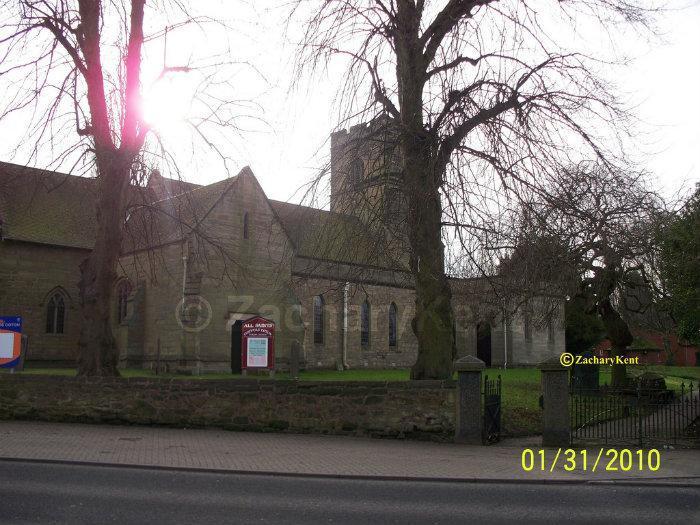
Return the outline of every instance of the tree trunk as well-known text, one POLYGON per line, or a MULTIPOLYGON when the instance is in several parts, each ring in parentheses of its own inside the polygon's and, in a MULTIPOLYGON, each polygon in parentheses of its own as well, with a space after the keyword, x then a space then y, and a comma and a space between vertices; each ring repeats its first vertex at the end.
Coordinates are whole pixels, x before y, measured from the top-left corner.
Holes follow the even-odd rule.
MULTIPOLYGON (((609 339, 611 343, 611 357, 623 357, 627 348, 632 342, 633 338, 626 323, 614 308, 609 298, 605 298, 599 303, 598 310, 599 314, 604 325, 609 339)), ((626 369, 625 364, 613 364, 612 369, 611 386, 619 388, 625 386, 627 382, 626 369)))
POLYGON ((418 358, 411 370, 411 379, 449 379, 452 374, 452 366, 454 355, 453 315, 451 305, 451 291, 447 278, 434 270, 442 256, 443 252, 439 249, 432 253, 426 250, 418 250, 417 256, 420 269, 415 273, 416 313, 411 325, 418 341, 418 358))
POLYGON ((112 293, 116 279, 116 266, 121 249, 125 194, 129 180, 130 163, 120 159, 118 152, 110 154, 98 154, 97 200, 96 205, 96 236, 95 245, 91 253, 80 265, 81 275, 79 284, 81 317, 82 322, 79 343, 78 376, 118 376, 118 351, 111 327, 111 305, 112 293))
POLYGON ((436 177, 431 168, 427 148, 409 146, 405 149, 406 155, 405 174, 409 188, 420 188, 420 191, 411 190, 408 203, 408 235, 411 252, 411 268, 415 281, 416 309, 412 327, 418 341, 418 358, 411 371, 411 379, 449 379, 452 374, 452 367, 455 351, 451 289, 444 268, 444 246, 441 236, 442 209, 438 182, 441 177, 436 177))
POLYGON ((411 371, 411 379, 447 379, 451 377, 454 352, 453 316, 451 302, 451 291, 444 267, 444 246, 442 242, 442 209, 440 191, 444 173, 436 167, 437 146, 433 139, 425 130, 423 112, 423 91, 427 77, 426 70, 428 64, 423 53, 424 45, 419 38, 422 11, 414 2, 402 0, 396 4, 397 11, 394 38, 397 59, 396 68, 400 114, 400 142, 408 210, 408 236, 410 247, 411 270, 415 281, 416 309, 412 327, 418 341, 418 358, 411 371))
MULTIPOLYGON (((623 364, 613 364, 611 371, 611 386, 614 388, 619 388, 624 387, 627 383, 626 366, 623 364)), ((610 354, 611 357, 623 357, 627 347, 620 347, 615 345, 611 345, 610 354)))

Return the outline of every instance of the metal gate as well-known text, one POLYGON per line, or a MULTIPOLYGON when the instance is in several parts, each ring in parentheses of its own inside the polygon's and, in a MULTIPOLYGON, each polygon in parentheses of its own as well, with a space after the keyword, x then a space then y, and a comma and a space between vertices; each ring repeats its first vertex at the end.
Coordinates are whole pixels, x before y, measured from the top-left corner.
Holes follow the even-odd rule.
POLYGON ((487 375, 484 380, 483 399, 483 440, 484 444, 491 444, 499 441, 501 432, 501 377, 500 375, 494 380, 490 380, 487 375))
POLYGON ((657 388, 645 388, 639 381, 635 388, 626 390, 601 389, 597 391, 590 391, 574 388, 570 390, 571 441, 575 444, 617 443, 634 445, 640 447, 663 444, 697 443, 700 418, 700 393, 696 384, 683 382, 677 389, 657 388))

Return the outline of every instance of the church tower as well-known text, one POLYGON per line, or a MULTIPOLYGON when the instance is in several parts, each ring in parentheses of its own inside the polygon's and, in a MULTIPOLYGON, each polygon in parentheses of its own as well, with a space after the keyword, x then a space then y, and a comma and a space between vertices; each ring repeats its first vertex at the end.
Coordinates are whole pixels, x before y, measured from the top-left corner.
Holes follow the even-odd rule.
POLYGON ((331 134, 331 211, 356 216, 369 226, 390 230, 397 234, 404 228, 406 216, 403 191, 401 166, 396 129, 391 118, 384 116, 380 116, 369 123, 352 126, 349 131, 344 130, 331 134))

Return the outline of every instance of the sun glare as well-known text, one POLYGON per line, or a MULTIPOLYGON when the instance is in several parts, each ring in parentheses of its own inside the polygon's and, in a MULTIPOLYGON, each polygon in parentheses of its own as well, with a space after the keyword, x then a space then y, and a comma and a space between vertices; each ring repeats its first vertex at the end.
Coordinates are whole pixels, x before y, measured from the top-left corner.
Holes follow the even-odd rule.
POLYGON ((154 129, 165 132, 170 131, 175 127, 184 125, 191 112, 195 91, 192 80, 188 74, 179 73, 166 75, 155 82, 144 94, 143 112, 144 120, 154 129))

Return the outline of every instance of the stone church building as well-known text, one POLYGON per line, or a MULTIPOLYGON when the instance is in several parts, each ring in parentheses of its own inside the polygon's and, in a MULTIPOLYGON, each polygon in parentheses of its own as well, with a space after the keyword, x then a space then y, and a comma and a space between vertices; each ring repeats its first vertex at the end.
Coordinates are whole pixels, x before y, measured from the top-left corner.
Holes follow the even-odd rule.
MULTIPOLYGON (((114 333, 119 346, 121 366, 187 372, 227 372, 240 366, 240 322, 259 315, 275 322, 275 367, 285 370, 293 341, 301 344, 302 368, 311 369, 410 367, 416 359, 417 345, 411 326, 414 309, 414 293, 402 239, 402 202, 396 161, 371 139, 372 125, 362 125, 331 135, 331 210, 327 210, 270 200, 248 166, 232 177, 205 186, 164 178, 155 171, 143 185, 133 186, 113 302, 114 333)), ((28 366, 72 365, 75 361, 79 330, 78 295, 79 265, 94 244, 94 179, 0 163, 0 316, 22 316, 24 333, 29 336, 28 366)), ((563 303, 558 317, 547 323, 535 323, 525 308, 504 316, 495 299, 488 279, 452 279, 457 355, 477 355, 491 366, 529 366, 564 351, 563 303)))

